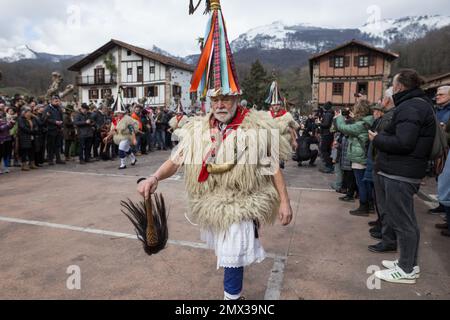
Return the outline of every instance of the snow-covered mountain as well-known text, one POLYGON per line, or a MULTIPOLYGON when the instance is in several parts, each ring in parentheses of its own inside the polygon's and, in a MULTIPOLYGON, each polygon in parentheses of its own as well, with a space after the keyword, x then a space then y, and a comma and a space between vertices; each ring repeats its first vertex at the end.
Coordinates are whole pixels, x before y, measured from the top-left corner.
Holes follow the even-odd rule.
POLYGON ((277 21, 269 25, 257 27, 239 36, 231 45, 235 52, 246 49, 260 49, 264 50, 279 49, 304 50, 312 53, 325 50, 352 39, 362 40, 378 46, 385 46, 395 41, 411 41, 422 37, 429 32, 450 25, 450 17, 437 15, 431 16, 422 16, 406 17, 398 19, 387 19, 368 23, 359 28, 349 28, 341 29, 326 27, 318 27, 307 24, 287 25, 280 21, 277 21))
POLYGON ((17 62, 23 60, 42 60, 40 61, 59 63, 59 62, 73 58, 75 56, 69 55, 59 55, 44 53, 35 52, 26 45, 22 45, 14 48, 5 48, 7 49, 0 48, 0 61, 3 62, 12 63, 17 62))
POLYGON ((377 45, 384 46, 394 41, 412 41, 424 37, 428 32, 442 28, 446 26, 450 25, 450 17, 437 15, 429 16, 424 16, 406 17, 398 19, 386 19, 378 22, 376 21, 366 24, 358 29, 363 33, 370 35, 373 39, 379 39, 377 45))
POLYGON ((14 48, 8 48, 4 49, 0 48, 0 61, 6 62, 10 63, 15 62, 22 60, 29 59, 37 59, 37 55, 30 49, 26 45, 22 45, 14 48))

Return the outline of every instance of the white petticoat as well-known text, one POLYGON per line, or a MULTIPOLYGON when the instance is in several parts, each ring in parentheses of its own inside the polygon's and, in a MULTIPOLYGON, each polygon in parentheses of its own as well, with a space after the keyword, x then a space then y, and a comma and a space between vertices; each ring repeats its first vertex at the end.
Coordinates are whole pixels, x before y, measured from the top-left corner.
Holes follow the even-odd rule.
POLYGON ((130 148, 131 148, 131 144, 129 140, 128 139, 126 140, 122 140, 119 145, 119 149, 120 151, 129 152, 130 148))
POLYGON ((253 263, 260 263, 265 260, 266 254, 259 240, 255 238, 255 226, 253 222, 243 222, 239 224, 233 224, 227 232, 223 231, 218 233, 210 230, 201 230, 201 237, 202 241, 206 242, 209 248, 214 250, 217 257, 217 268, 236 268, 249 266, 253 263))

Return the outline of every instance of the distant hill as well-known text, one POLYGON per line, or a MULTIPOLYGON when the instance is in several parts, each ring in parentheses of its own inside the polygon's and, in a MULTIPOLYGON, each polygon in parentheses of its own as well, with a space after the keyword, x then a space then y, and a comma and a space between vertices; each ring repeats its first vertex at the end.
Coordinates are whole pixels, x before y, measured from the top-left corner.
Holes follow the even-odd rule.
POLYGON ((7 88, 20 87, 25 88, 31 94, 35 96, 43 95, 47 90, 51 82, 51 72, 58 71, 63 75, 64 81, 64 86, 68 84, 73 84, 75 81, 76 74, 67 70, 68 67, 80 59, 82 57, 72 57, 69 59, 56 62, 46 59, 32 59, 22 60, 10 63, 4 62, 0 62, 0 69, 2 72, 2 79, 0 82, 0 92, 5 91, 1 88, 7 88))

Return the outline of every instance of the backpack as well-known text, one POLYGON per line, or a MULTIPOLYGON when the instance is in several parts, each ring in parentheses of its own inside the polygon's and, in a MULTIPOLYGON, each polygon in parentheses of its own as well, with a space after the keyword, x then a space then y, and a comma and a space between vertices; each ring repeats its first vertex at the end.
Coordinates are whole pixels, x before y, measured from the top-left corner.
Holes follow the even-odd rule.
MULTIPOLYGON (((443 171, 448 154, 448 146, 446 134, 444 130, 442 129, 438 120, 435 111, 431 105, 435 121, 435 135, 433 143, 432 150, 429 157, 429 160, 434 162, 433 170, 436 175, 440 175, 443 171)), ((420 98, 416 98, 428 103, 425 99, 420 98)))

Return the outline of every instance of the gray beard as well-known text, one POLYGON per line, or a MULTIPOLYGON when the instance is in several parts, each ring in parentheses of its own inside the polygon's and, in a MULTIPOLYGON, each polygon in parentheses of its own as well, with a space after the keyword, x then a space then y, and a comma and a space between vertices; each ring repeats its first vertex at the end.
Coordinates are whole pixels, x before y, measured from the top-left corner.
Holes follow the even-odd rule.
POLYGON ((215 119, 222 123, 226 124, 230 123, 233 118, 235 117, 237 110, 237 103, 230 112, 226 115, 221 113, 215 112, 214 115, 215 119))

